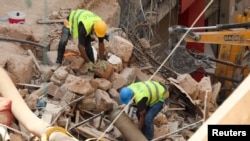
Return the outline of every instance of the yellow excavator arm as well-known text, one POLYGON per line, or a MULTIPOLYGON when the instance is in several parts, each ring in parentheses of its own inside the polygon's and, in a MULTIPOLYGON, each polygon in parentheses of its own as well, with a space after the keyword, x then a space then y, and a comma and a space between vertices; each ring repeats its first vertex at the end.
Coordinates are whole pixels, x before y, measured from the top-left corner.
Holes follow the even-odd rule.
POLYGON ((203 43, 218 44, 222 44, 239 45, 246 46, 250 45, 250 29, 248 29, 250 26, 250 22, 246 22, 248 23, 225 24, 220 24, 215 26, 199 27, 188 28, 180 26, 173 26, 169 28, 169 34, 172 35, 183 35, 187 32, 188 32, 186 37, 183 39, 187 42, 203 43), (204 31, 197 32, 197 30, 202 30, 204 31))
POLYGON ((196 32, 198 38, 195 38, 195 39, 189 36, 187 36, 183 39, 187 42, 203 43, 220 44, 227 44, 234 45, 249 46, 250 44, 250 29, 247 29, 240 28, 236 29, 233 29, 220 31, 204 32, 196 32))

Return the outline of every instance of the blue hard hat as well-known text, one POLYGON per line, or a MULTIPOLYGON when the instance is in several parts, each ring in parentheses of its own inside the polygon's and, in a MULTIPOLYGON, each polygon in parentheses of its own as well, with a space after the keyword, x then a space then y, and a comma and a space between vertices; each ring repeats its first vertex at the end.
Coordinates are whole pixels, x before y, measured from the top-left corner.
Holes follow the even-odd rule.
POLYGON ((128 104, 130 100, 131 100, 133 95, 133 91, 129 88, 127 87, 125 87, 121 89, 120 94, 120 99, 122 104, 128 104))

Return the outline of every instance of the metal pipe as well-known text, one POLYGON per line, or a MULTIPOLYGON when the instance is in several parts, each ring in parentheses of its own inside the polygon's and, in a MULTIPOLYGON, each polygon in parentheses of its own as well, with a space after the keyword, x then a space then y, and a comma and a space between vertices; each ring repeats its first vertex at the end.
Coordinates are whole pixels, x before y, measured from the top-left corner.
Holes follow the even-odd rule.
POLYGON ((104 112, 102 110, 102 112, 87 119, 81 122, 74 125, 67 130, 70 131, 75 128, 80 126, 91 120, 100 116, 103 116, 104 112))
POLYGON ((12 42, 16 42, 25 43, 33 45, 46 49, 49 47, 42 45, 41 45, 37 43, 31 41, 27 41, 25 40, 12 38, 8 37, 4 37, 0 36, 0 40, 8 41, 12 42))
POLYGON ((211 29, 217 29, 217 26, 207 26, 205 27, 198 27, 186 28, 183 29, 187 30, 198 30, 211 29))
POLYGON ((183 29, 188 30, 198 30, 211 29, 215 29, 219 30, 223 29, 238 28, 249 28, 250 26, 250 22, 246 22, 248 23, 238 23, 234 24, 236 23, 230 24, 218 24, 215 26, 211 26, 199 27, 185 28, 183 29))
POLYGON ((120 115, 114 123, 114 124, 119 130, 122 134, 124 138, 126 138, 127 141, 137 141, 135 140, 142 141, 147 141, 146 137, 142 134, 142 133, 135 125, 125 112, 124 112, 120 114, 121 110, 120 109, 116 109, 112 111, 110 115, 110 120, 113 121, 119 115, 120 115))

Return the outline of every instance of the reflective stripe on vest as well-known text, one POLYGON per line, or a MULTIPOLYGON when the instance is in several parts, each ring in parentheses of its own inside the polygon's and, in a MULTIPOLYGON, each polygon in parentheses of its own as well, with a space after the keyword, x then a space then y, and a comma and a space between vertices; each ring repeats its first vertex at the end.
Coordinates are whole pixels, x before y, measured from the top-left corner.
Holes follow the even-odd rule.
POLYGON ((158 87, 156 83, 152 81, 152 83, 155 87, 157 96, 157 99, 160 99, 160 96, 158 87))
POLYGON ((128 87, 132 89, 135 95, 135 102, 138 103, 143 97, 147 97, 148 98, 147 105, 151 105, 150 106, 162 99, 164 96, 165 88, 158 83, 159 82, 150 81, 146 81, 144 82, 140 82, 134 83, 128 86, 128 87))
POLYGON ((152 97, 152 93, 151 89, 147 83, 145 82, 142 83, 146 85, 144 86, 146 86, 149 93, 148 102, 149 103, 151 103, 152 97))

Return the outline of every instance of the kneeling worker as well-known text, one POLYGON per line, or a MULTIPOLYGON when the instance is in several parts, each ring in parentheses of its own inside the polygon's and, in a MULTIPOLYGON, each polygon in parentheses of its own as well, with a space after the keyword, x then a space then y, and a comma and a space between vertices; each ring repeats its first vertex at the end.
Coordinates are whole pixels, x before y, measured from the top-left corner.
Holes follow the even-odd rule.
POLYGON ((137 108, 136 115, 138 119, 138 127, 142 132, 148 140, 152 140, 154 136, 154 119, 157 114, 162 110, 165 102, 167 102, 167 101, 169 97, 169 93, 171 93, 173 89, 172 85, 165 86, 164 84, 154 81, 144 81, 142 82, 137 82, 133 83, 126 87, 123 87, 120 92, 120 99, 122 104, 127 104, 133 99, 135 103, 137 108))

